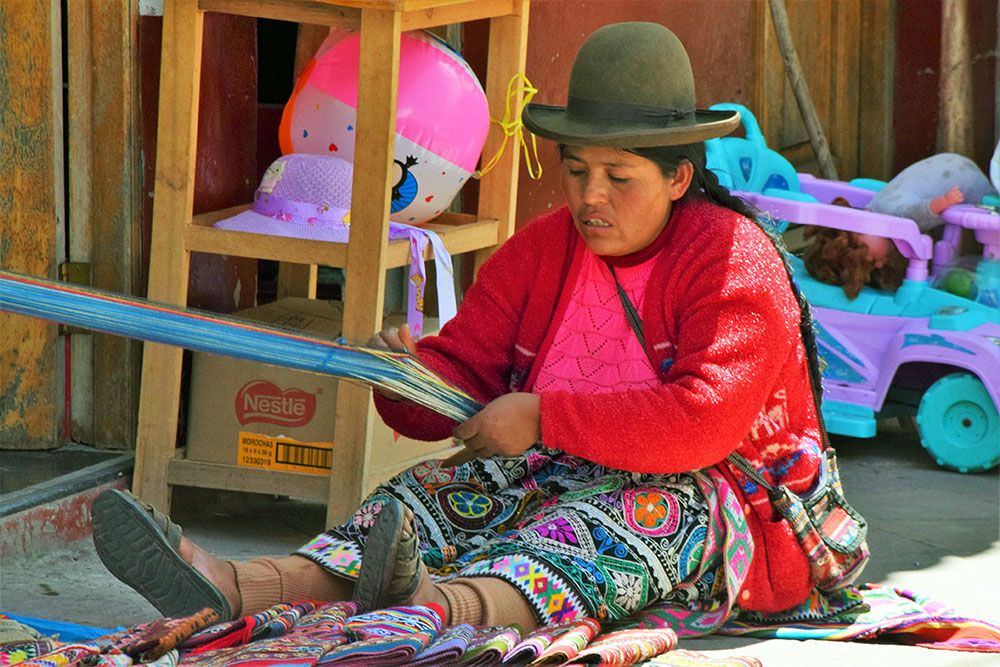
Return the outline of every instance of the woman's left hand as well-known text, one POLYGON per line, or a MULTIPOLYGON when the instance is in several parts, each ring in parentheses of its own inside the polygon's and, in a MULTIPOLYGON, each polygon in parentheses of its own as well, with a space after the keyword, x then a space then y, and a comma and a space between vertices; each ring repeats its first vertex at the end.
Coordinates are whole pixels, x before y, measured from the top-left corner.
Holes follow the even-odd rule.
POLYGON ((540 396, 531 393, 517 392, 501 396, 487 404, 481 411, 454 429, 453 436, 474 452, 481 458, 497 455, 504 456, 518 456, 540 440, 540 396))

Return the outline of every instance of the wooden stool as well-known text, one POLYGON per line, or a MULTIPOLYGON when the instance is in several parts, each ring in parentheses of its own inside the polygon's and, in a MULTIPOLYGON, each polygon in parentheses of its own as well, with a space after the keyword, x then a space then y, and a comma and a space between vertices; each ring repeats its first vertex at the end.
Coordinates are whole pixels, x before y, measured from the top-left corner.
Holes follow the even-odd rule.
MULTIPOLYGON (((386 269, 409 264, 408 241, 387 243, 401 32, 480 19, 491 20, 486 93, 493 114, 505 107, 508 81, 525 69, 528 0, 270 0, 172 0, 164 5, 156 172, 148 297, 152 300, 183 305, 187 299, 190 251, 268 259, 306 266, 318 264, 344 268, 349 276, 344 297, 343 335, 350 340, 366 340, 382 326, 386 269), (360 59, 355 161, 367 168, 354 170, 350 241, 346 245, 218 230, 211 225, 248 207, 244 206, 192 216, 204 11, 360 29, 360 59)), ((346 382, 339 384, 332 468, 329 478, 185 460, 176 450, 182 357, 182 349, 146 342, 144 352, 133 490, 145 500, 168 512, 171 484, 327 499, 327 525, 332 525, 349 516, 377 480, 370 477, 376 465, 371 452, 374 407, 369 388, 346 382)), ((475 252, 477 267, 514 232, 519 157, 516 145, 505 152, 499 165, 481 182, 478 215, 444 214, 425 227, 439 233, 450 253, 475 252)), ((503 142, 500 132, 491 130, 482 155, 491 156, 503 142)), ((514 108, 520 109, 521 96, 518 92, 514 108)))

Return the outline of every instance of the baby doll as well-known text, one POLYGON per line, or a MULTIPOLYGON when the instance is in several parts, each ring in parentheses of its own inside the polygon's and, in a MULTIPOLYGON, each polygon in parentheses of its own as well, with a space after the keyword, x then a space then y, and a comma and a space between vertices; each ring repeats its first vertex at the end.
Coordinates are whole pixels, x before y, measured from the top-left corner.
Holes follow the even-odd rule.
MULTIPOLYGON (((943 153, 921 160, 902 171, 873 197, 865 209, 884 214, 913 219, 924 233, 942 224, 941 211, 964 201, 979 202, 983 197, 996 192, 980 169, 969 159, 953 153, 943 153)), ((817 280, 842 287, 848 298, 854 299, 865 284, 884 290, 897 290, 905 276, 907 262, 890 239, 880 236, 816 227, 805 231, 805 237, 812 240, 803 257, 806 269, 817 280)), ((847 202, 833 202, 843 205, 847 202)))
POLYGON ((971 159, 953 153, 942 153, 921 160, 903 170, 875 195, 865 208, 871 211, 906 218, 913 219, 924 234, 943 223, 940 213, 947 207, 964 202, 979 203, 984 196, 997 194, 989 180, 971 159))
POLYGON ((891 240, 881 237, 815 226, 805 230, 805 238, 811 240, 803 257, 805 268, 811 276, 824 283, 841 286, 848 299, 854 299, 865 284, 880 289, 893 291, 901 285, 908 263, 891 240))

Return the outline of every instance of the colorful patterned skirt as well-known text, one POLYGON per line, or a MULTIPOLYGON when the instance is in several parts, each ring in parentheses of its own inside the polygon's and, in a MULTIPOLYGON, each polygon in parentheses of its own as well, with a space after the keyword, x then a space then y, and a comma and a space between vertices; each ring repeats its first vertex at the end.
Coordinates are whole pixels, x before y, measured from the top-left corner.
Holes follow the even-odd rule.
POLYGON ((509 581, 526 596, 543 624, 562 623, 588 616, 612 623, 650 606, 707 613, 723 621, 749 566, 753 546, 738 500, 722 476, 713 470, 664 475, 635 474, 612 469, 544 447, 534 447, 521 456, 479 459, 454 467, 442 467, 440 461, 427 461, 407 470, 375 489, 350 520, 313 539, 297 551, 338 575, 356 578, 367 533, 388 497, 397 499, 413 510, 424 561, 437 582, 457 577, 490 576, 509 581))

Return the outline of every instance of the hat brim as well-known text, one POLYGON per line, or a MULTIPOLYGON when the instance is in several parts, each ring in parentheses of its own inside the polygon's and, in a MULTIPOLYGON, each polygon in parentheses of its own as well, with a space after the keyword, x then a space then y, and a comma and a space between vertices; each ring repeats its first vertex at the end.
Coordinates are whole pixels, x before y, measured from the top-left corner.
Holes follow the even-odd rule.
POLYGON ((727 110, 696 110, 693 118, 685 121, 671 121, 665 124, 639 123, 601 119, 579 119, 570 117, 565 107, 539 104, 528 104, 522 112, 523 123, 534 134, 566 145, 605 146, 615 148, 639 148, 691 144, 727 135, 740 126, 739 112, 727 110))
POLYGON ((213 227, 222 230, 253 233, 266 235, 338 243, 346 243, 348 238, 348 229, 319 225, 280 221, 251 210, 247 210, 233 217, 216 222, 213 227))

